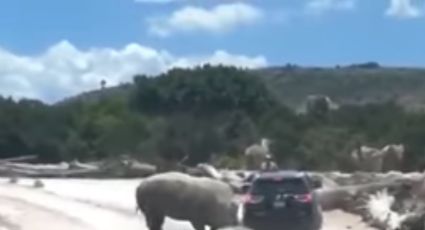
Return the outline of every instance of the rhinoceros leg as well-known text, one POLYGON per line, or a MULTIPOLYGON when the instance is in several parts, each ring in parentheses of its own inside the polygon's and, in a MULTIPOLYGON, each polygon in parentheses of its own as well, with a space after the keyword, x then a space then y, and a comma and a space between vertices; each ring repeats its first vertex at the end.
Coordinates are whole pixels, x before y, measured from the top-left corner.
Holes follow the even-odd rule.
POLYGON ((191 222, 192 225, 195 230, 205 230, 205 225, 201 223, 195 222, 191 222))
POLYGON ((150 230, 162 230, 162 226, 164 222, 165 217, 163 215, 155 214, 148 214, 150 215, 146 215, 146 219, 147 225, 149 229, 150 230))

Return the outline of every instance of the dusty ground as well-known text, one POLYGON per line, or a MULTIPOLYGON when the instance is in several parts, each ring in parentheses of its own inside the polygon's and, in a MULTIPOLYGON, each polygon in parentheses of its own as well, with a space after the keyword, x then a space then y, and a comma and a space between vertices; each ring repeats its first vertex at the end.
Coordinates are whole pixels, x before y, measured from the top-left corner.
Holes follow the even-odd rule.
MULTIPOLYGON (((135 230, 146 229, 142 215, 135 213, 133 188, 138 184, 137 180, 106 181, 84 180, 45 180, 46 188, 37 189, 31 187, 31 180, 21 181, 19 185, 11 185, 4 180, 0 180, 0 230, 47 230, 51 229, 72 230, 112 230, 120 229, 135 230)), ((372 229, 365 226, 358 217, 338 211, 325 213, 324 230, 341 230, 345 229, 360 230, 367 230, 372 229)), ((167 219, 163 230, 192 230, 191 226, 184 222, 167 219)))

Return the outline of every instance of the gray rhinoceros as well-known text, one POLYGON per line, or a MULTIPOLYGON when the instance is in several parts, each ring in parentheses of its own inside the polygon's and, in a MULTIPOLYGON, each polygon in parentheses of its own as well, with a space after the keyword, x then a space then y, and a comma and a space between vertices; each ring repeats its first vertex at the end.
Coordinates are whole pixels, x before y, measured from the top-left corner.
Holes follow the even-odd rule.
POLYGON ((169 217, 178 220, 190 221, 193 227, 197 230, 204 230, 207 224, 213 230, 224 227, 238 225, 238 220, 237 215, 239 206, 232 190, 228 184, 211 178, 203 177, 196 177, 178 172, 167 172, 151 176, 142 181, 136 190, 136 195, 137 207, 144 213, 148 230, 161 230, 165 217, 169 217))

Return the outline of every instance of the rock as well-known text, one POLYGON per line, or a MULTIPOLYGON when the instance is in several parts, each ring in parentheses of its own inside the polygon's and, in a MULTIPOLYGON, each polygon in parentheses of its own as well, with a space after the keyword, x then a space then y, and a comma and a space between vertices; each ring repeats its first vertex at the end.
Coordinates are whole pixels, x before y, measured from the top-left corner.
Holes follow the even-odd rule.
POLYGON ((17 184, 19 180, 18 177, 12 176, 14 177, 10 177, 9 179, 9 183, 12 184, 17 184))
POLYGON ((34 181, 33 187, 37 188, 41 188, 44 187, 44 183, 40 180, 38 179, 34 181))

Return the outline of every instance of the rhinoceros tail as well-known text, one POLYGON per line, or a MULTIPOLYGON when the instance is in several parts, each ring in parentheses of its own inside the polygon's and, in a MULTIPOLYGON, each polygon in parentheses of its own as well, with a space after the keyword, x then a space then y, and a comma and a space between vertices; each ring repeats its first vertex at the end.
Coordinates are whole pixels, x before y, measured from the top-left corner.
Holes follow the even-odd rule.
POLYGON ((135 209, 136 215, 138 212, 143 213, 143 204, 144 206, 143 197, 142 186, 138 186, 136 189, 135 195, 135 199, 136 203, 135 209))

